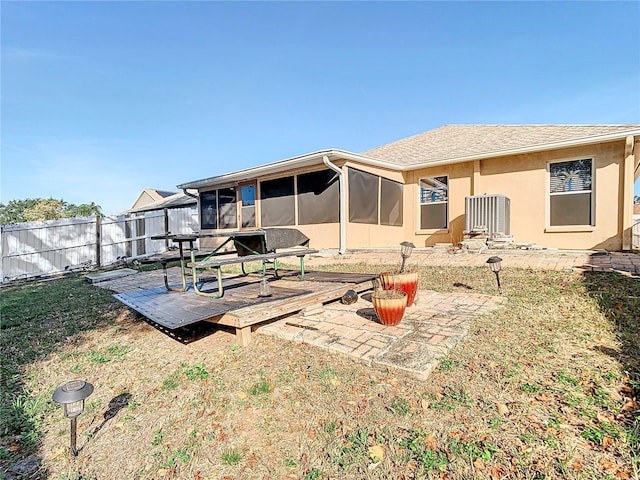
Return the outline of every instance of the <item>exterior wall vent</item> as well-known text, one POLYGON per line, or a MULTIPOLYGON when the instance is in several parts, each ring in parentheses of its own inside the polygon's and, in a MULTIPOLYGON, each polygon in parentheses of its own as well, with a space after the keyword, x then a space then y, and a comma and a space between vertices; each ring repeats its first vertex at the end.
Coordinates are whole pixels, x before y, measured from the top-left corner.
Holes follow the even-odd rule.
POLYGON ((470 196, 465 197, 465 232, 471 232, 475 230, 483 230, 487 233, 489 237, 510 235, 510 199, 504 195, 498 194, 470 196))

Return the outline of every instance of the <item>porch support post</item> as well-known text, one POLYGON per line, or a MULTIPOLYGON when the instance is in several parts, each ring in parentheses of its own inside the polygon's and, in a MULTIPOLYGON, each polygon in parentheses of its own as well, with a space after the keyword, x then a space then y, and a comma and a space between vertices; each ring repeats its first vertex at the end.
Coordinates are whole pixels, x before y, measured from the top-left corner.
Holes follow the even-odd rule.
POLYGON ((346 214, 346 205, 347 201, 346 196, 346 186, 345 175, 342 169, 331 162, 326 154, 323 157, 323 161, 325 165, 338 174, 339 184, 339 223, 340 221, 339 230, 339 254, 344 254, 346 250, 346 225, 347 221, 346 214))
POLYGON ((635 139, 633 135, 626 137, 624 157, 621 167, 622 183, 622 197, 623 201, 622 208, 622 250, 631 250, 632 246, 633 205, 634 185, 634 170, 635 164, 634 149, 635 139))

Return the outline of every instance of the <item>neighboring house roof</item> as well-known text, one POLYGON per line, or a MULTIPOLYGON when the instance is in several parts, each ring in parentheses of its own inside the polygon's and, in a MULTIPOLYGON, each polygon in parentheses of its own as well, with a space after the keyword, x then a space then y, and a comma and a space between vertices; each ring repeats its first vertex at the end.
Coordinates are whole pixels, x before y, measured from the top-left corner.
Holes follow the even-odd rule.
POLYGON ((185 207, 190 205, 194 205, 197 203, 197 199, 195 198, 180 192, 181 193, 174 193, 171 195, 156 201, 146 204, 146 205, 130 209, 125 213, 139 213, 148 211, 185 207))
POLYGON ((434 163, 461 161, 554 149, 619 139, 627 136, 640 134, 640 125, 448 125, 432 130, 363 152, 363 155, 394 163, 400 166, 423 166, 434 163))
POLYGON ((131 208, 134 209, 138 208, 174 195, 179 192, 159 190, 149 188, 145 188, 140 194, 134 203, 131 208))
POLYGON ((630 125, 448 125, 372 149, 359 154, 337 149, 322 150, 243 170, 177 185, 182 189, 195 189, 217 185, 227 182, 240 181, 261 175, 283 172, 291 169, 321 163, 325 157, 330 161, 340 159, 354 160, 367 164, 404 171, 437 165, 457 163, 488 158, 548 150, 598 143, 623 139, 630 135, 640 135, 640 123, 630 125))

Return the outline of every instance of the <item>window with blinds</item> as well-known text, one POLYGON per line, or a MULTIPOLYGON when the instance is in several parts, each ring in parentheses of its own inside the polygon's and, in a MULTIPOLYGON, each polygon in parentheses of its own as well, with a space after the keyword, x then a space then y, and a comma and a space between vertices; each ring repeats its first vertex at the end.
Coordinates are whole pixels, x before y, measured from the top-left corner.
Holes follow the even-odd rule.
POLYGON ((447 176, 440 176, 436 177, 419 179, 420 223, 420 228, 424 230, 439 229, 444 229, 448 228, 448 180, 447 176))
POLYGON ((558 162, 549 164, 550 218, 550 226, 593 225, 592 198, 593 159, 581 159, 577 160, 558 162))

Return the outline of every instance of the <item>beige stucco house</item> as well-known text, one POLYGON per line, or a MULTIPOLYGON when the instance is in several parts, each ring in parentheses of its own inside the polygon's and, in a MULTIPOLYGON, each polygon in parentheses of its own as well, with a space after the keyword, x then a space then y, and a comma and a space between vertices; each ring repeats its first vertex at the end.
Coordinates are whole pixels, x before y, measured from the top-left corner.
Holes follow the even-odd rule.
POLYGON ((251 168, 177 185, 187 193, 198 193, 201 232, 280 226, 297 228, 310 238, 313 248, 353 249, 396 246, 407 239, 418 246, 460 242, 469 226, 476 227, 476 219, 470 224, 471 209, 498 209, 500 234, 513 236, 517 243, 534 243, 555 248, 623 250, 631 247, 634 181, 640 176, 640 125, 448 125, 357 154, 339 149, 322 150, 251 168))

